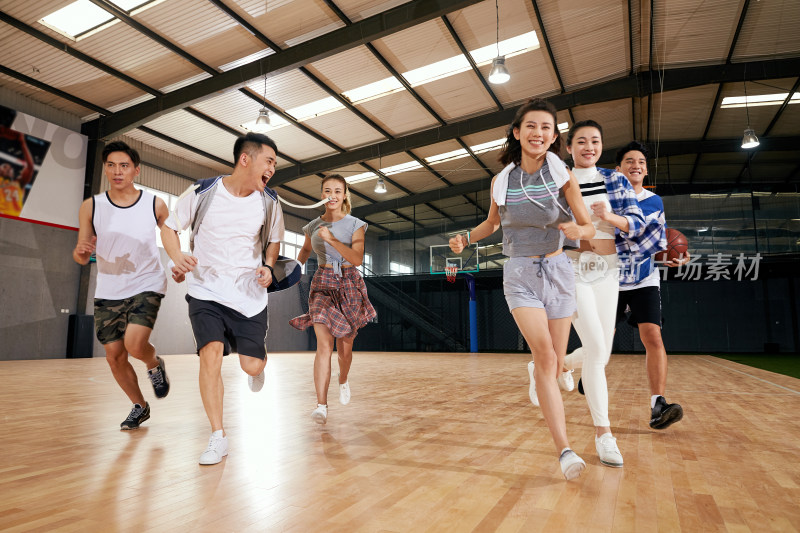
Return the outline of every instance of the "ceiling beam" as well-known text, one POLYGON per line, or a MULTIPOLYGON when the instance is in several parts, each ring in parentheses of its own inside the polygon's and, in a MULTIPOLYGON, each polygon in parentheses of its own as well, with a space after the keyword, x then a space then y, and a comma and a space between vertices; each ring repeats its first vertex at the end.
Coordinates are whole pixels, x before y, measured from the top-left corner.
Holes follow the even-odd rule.
MULTIPOLYGON (((517 108, 508 108, 414 133, 360 148, 349 150, 345 153, 321 158, 279 170, 273 178, 276 183, 284 183, 303 176, 339 168, 363 161, 398 153, 443 141, 510 125, 517 108)), ((725 65, 711 65, 668 69, 664 82, 664 90, 669 91, 717 83, 742 80, 746 70, 749 79, 756 80, 795 77, 800 70, 800 58, 790 58, 725 65)), ((650 84, 649 71, 642 71, 638 73, 547 98, 559 109, 648 95, 660 88, 650 84)))
POLYGON ((502 110, 504 107, 490 87, 487 81, 483 76, 471 55, 461 40, 452 24, 446 15, 441 18, 454 41, 459 48, 462 54, 469 63, 474 73, 490 97, 494 102, 498 110, 502 110))
POLYGON ((209 78, 194 83, 148 101, 129 107, 110 116, 97 118, 98 125, 86 127, 88 131, 95 130, 101 139, 118 135, 165 114, 209 98, 222 91, 243 86, 247 81, 269 74, 277 74, 290 71, 315 61, 322 59, 402 30, 442 16, 447 13, 465 8, 481 0, 413 0, 399 6, 300 44, 225 72, 214 74, 209 78))
MULTIPOLYGON (((745 20, 750 0, 745 0, 741 10, 736 29, 732 38, 728 53, 725 64, 731 64, 733 55, 745 20)), ((723 84, 719 84, 713 104, 701 139, 705 140, 712 124, 716 111, 718 108, 723 88, 723 84)), ((693 182, 695 174, 702 157, 699 153, 694 162, 692 170, 689 177, 689 183, 693 182)))
POLYGON ((0 73, 16 79, 31 86, 52 94, 90 110, 106 115, 111 114, 111 111, 96 105, 71 94, 39 81, 31 77, 27 76, 7 67, 0 65, 0 73))
POLYGON ((547 52, 557 79, 561 94, 565 92, 565 88, 553 53, 546 32, 540 12, 536 0, 532 0, 531 3, 535 13, 542 39, 541 41, 544 45, 547 52))

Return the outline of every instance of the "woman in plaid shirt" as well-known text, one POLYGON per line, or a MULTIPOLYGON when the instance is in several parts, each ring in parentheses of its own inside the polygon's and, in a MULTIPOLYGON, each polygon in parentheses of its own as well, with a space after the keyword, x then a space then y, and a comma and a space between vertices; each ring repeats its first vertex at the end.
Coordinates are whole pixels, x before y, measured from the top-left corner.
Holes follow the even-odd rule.
POLYGON ((297 259, 304 265, 312 250, 317 254, 319 267, 311 283, 309 301, 309 312, 290 321, 293 327, 302 330, 313 326, 318 341, 314 365, 314 378, 318 404, 312 413, 312 419, 319 424, 325 424, 327 420, 327 393, 331 377, 331 358, 334 344, 338 350, 340 403, 347 406, 351 397, 348 375, 352 359, 353 343, 359 329, 375 318, 377 314, 368 298, 364 280, 356 268, 362 264, 364 255, 365 233, 368 226, 365 222, 350 215, 351 207, 350 195, 346 181, 342 176, 335 174, 326 177, 322 183, 321 198, 330 200, 325 204, 325 213, 304 227, 305 241, 297 259))

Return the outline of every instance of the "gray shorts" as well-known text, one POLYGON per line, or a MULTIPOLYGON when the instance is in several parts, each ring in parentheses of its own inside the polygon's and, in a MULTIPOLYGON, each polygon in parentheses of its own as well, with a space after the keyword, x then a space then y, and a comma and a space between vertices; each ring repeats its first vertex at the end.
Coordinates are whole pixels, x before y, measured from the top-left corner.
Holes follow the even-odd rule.
POLYGON ((548 258, 512 257, 504 265, 503 284, 505 297, 510 310, 520 307, 527 307, 545 309, 548 319, 558 319, 572 316, 576 308, 575 285, 575 276, 572 263, 565 253, 548 258))

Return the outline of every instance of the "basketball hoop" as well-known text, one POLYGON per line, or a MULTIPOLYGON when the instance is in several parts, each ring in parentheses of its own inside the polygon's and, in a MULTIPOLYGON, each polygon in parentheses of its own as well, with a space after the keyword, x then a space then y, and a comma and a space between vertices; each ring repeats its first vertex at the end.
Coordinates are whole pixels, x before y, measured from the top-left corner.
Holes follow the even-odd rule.
POLYGON ((453 283, 456 281, 457 273, 459 269, 456 265, 449 265, 444 268, 448 283, 453 283))

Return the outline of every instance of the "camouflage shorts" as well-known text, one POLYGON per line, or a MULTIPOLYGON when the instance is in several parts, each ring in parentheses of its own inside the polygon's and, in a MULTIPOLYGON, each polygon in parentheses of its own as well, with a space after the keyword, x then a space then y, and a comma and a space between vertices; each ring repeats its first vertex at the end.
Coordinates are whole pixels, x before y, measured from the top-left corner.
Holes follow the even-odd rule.
POLYGON ((97 339, 104 345, 123 339, 128 324, 136 324, 153 329, 163 296, 164 295, 154 292, 147 291, 122 300, 94 299, 94 314, 97 339))

